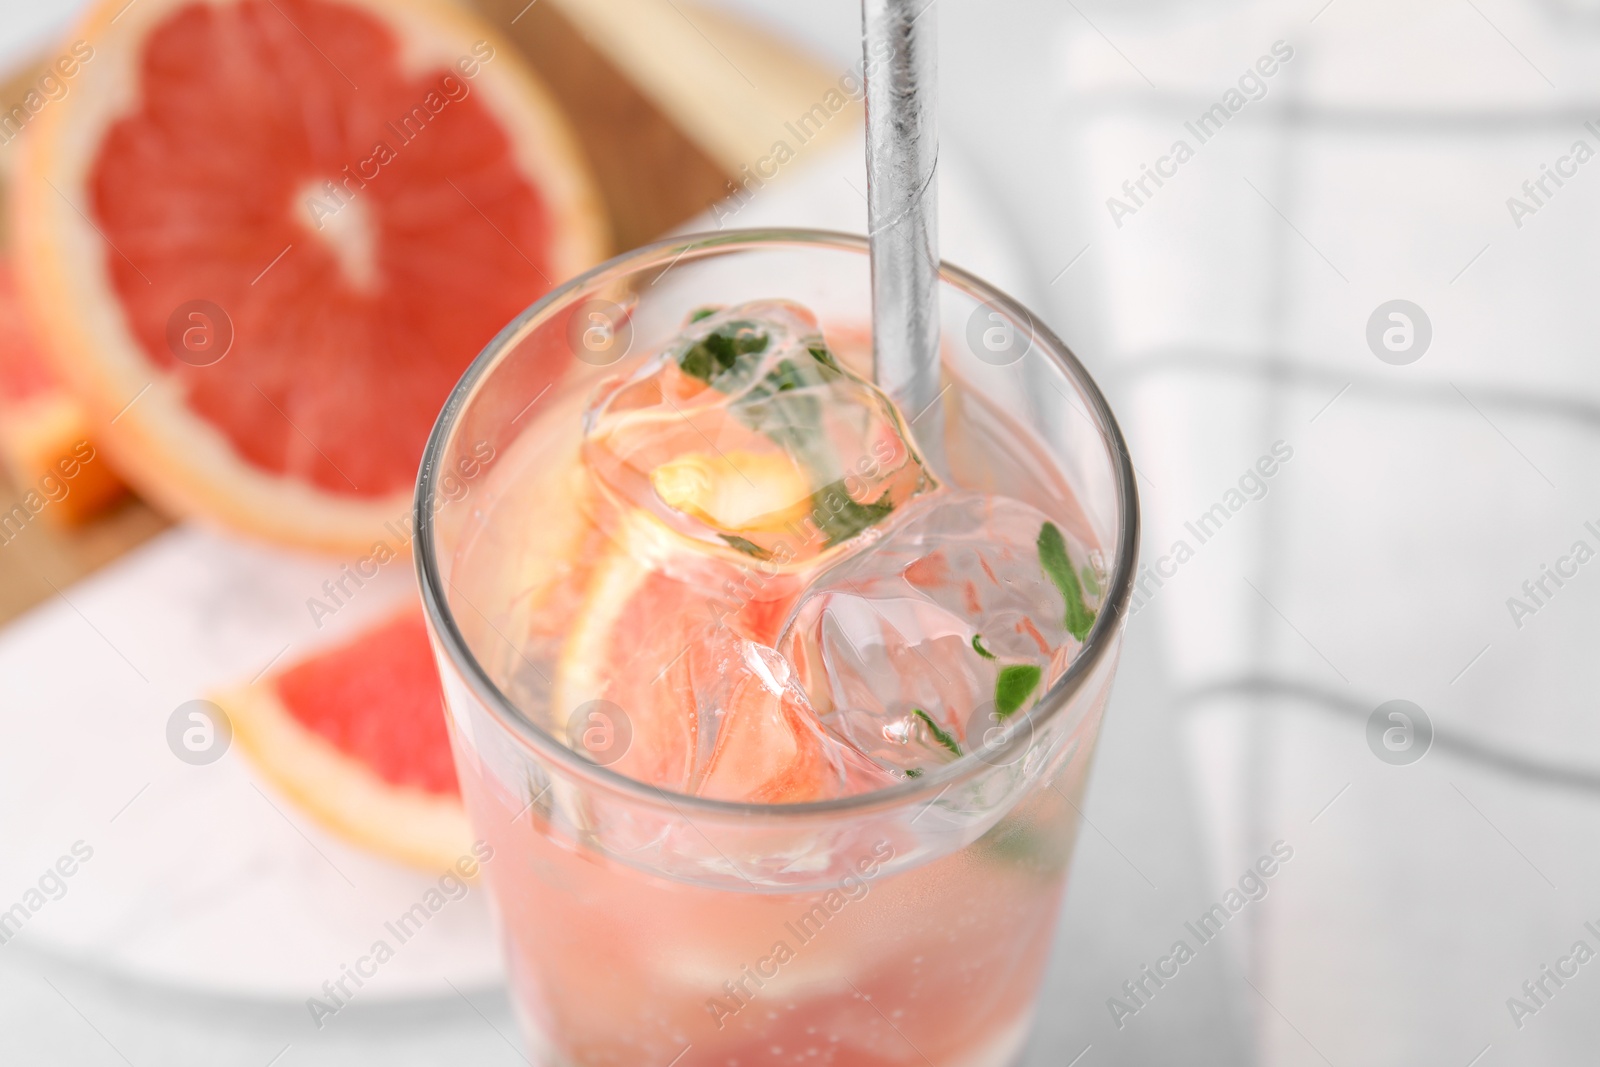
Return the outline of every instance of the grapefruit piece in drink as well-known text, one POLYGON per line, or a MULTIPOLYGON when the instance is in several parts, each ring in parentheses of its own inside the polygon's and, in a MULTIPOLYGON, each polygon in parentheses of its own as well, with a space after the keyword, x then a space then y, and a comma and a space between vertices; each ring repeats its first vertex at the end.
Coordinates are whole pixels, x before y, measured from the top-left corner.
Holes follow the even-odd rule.
POLYGON ((584 603, 574 620, 557 665, 551 702, 556 725, 574 734, 563 739, 581 753, 590 748, 586 726, 597 724, 608 746, 619 734, 627 740, 614 751, 591 751, 587 754, 624 775, 665 789, 724 800, 771 804, 804 802, 876 788, 889 781, 883 772, 824 732, 785 663, 770 647, 799 588, 799 579, 789 574, 770 575, 697 554, 663 561, 634 545, 611 544, 594 569, 584 603), (674 563, 686 565, 693 573, 674 573, 674 563), (620 714, 626 729, 609 720, 620 714))
MULTIPOLYGON (((50 103, 28 126, 13 198, 23 283, 47 349, 91 412, 92 428, 143 494, 179 513, 208 517, 268 539, 344 551, 368 547, 387 521, 406 515, 425 438, 448 391, 483 345, 527 304, 605 254, 604 222, 586 167, 550 97, 502 40, 453 3, 419 0, 108 0, 87 15, 70 95, 50 103)), ((554 381, 569 353, 555 351, 536 372, 554 381)))

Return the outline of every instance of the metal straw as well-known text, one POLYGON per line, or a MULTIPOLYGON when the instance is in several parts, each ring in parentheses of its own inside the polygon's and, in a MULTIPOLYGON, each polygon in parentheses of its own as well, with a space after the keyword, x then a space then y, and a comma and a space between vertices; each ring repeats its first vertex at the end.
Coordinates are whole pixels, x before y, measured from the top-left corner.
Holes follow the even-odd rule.
POLYGON ((938 152, 934 91, 936 73, 934 0, 862 0, 869 224, 873 312, 874 379, 897 400, 908 419, 918 419, 939 396, 937 272, 938 266, 936 169, 938 152))

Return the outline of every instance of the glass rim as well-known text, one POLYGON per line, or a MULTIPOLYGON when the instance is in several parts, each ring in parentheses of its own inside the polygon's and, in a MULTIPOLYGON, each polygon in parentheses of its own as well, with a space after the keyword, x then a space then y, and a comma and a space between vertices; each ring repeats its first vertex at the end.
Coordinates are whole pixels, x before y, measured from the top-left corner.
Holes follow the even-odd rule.
POLYGON ((526 325, 596 281, 621 279, 652 264, 669 263, 658 279, 684 258, 721 253, 736 247, 818 247, 869 254, 867 237, 841 232, 791 228, 760 228, 684 234, 652 242, 616 256, 550 290, 513 319, 477 355, 450 392, 430 432, 420 466, 414 501, 414 557, 422 600, 433 634, 469 687, 500 724, 571 776, 653 805, 665 804, 686 818, 684 807, 706 814, 787 819, 858 812, 910 804, 997 769, 993 759, 1032 735, 1068 704, 1111 651, 1133 590, 1139 538, 1139 508, 1133 465, 1123 434, 1099 386, 1066 344, 1015 299, 959 267, 941 260, 939 281, 1030 325, 1036 348, 1076 385, 1112 461, 1115 477, 1119 531, 1106 596, 1082 648, 1064 673, 1022 717, 1029 730, 1012 729, 1010 737, 916 778, 864 793, 787 805, 722 800, 675 792, 634 779, 586 759, 530 719, 501 692, 472 652, 456 624, 436 559, 435 510, 439 462, 458 420, 481 381, 522 338, 526 325))

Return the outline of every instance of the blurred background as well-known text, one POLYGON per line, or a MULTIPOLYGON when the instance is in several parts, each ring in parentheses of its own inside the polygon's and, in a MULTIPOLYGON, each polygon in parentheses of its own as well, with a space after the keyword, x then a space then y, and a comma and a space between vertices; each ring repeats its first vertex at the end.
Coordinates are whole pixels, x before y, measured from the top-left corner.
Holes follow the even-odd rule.
MULTIPOLYGON (((1583 0, 1309 0, 1303 3, 938 0, 944 254, 1016 293, 1075 350, 1109 395, 1134 453, 1145 517, 1141 580, 1027 1064, 1490 1065, 1591 1063, 1600 1037, 1600 655, 1600 371, 1593 243, 1600 217, 1600 5, 1583 0), (1254 897, 1159 988, 1142 975, 1230 892, 1254 897), (1273 878, 1240 883, 1265 855, 1282 860, 1273 878)), ((779 223, 865 229, 858 128, 840 129, 752 192, 719 204, 781 125, 848 69, 860 70, 859 7, 851 0, 639 0, 634 4, 539 1, 480 5, 549 78, 598 174, 619 249, 672 230, 779 223), (594 85, 621 78, 634 88, 605 104, 594 85)), ((427 976, 313 1030, 293 981, 212 981, 239 960, 182 938, 130 940, 90 862, 59 905, 0 950, 0 1062, 24 1064, 514 1064, 522 1057, 492 959, 463 977, 448 950, 416 965, 457 979, 443 990, 427 976)), ((59 590, 138 545, 174 536, 155 513, 129 502, 85 527, 26 533, 0 551, 5 615, 41 606, 0 635, 0 666, 39 661, 59 590)), ((106 854, 141 832, 138 806, 88 831, 39 834, 68 770, 6 790, 0 905, 17 898, 71 837, 91 835, 106 854)), ((78 7, 11 4, 0 15, 0 59, 19 71, 60 47, 78 7)), ((159 928, 231 891, 208 882, 201 856, 173 899, 151 873, 133 910, 159 928)), ((25 724, 44 710, 9 673, 0 690, 8 734, 49 739, 25 724)), ((170 817, 204 821, 194 793, 172 793, 170 817)), ((274 880, 239 857, 229 878, 274 880)), ((69 767, 81 752, 47 746, 48 759, 69 767)))

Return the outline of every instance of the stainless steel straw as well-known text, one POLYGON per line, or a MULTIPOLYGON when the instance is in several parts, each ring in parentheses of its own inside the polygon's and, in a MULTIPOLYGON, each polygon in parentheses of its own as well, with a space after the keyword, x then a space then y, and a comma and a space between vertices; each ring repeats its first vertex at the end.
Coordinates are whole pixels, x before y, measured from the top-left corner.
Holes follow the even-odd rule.
POLYGON ((873 319, 874 378, 898 401, 907 418, 920 418, 939 395, 938 241, 936 216, 938 144, 934 93, 936 72, 934 0, 862 0, 867 164, 873 319))

